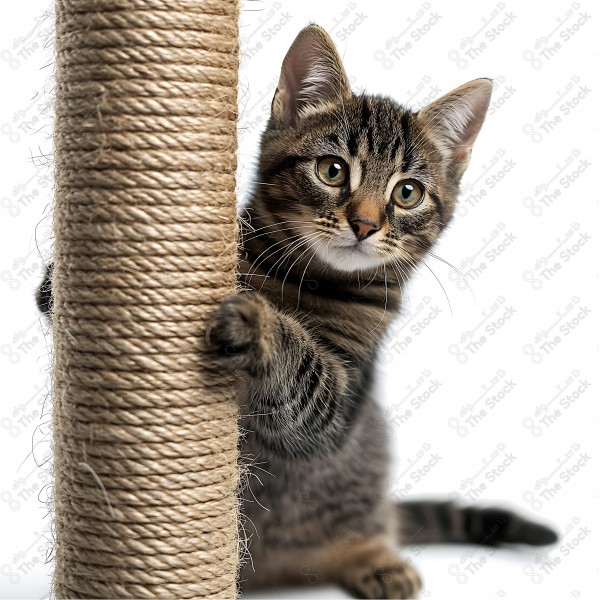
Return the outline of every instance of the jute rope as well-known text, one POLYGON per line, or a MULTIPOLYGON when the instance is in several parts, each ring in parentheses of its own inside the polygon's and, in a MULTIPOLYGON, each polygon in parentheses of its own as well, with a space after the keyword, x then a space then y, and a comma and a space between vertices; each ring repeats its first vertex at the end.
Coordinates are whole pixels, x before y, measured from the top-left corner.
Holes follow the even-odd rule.
POLYGON ((235 598, 238 562, 237 449, 237 409, 233 380, 219 368, 207 347, 205 331, 219 300, 235 290, 237 237, 235 194, 238 45, 238 8, 236 0, 56 0, 55 252, 53 329, 55 349, 53 380, 55 559, 54 593, 60 598, 235 598))

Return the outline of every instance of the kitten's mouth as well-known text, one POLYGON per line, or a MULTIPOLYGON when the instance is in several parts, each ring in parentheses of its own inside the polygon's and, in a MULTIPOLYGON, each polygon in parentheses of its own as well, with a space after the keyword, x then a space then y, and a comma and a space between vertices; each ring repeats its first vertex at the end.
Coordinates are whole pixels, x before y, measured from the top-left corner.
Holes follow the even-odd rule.
POLYGON ((372 244, 367 244, 363 241, 356 240, 356 241, 346 244, 338 244, 331 246, 342 251, 355 252, 359 253, 366 256, 375 256, 375 253, 372 244))
POLYGON ((382 261, 371 244, 366 245, 362 242, 357 241, 353 243, 343 244, 335 244, 331 243, 321 247, 316 251, 319 258, 329 265, 341 271, 348 272, 353 272, 372 269, 381 265, 382 261))

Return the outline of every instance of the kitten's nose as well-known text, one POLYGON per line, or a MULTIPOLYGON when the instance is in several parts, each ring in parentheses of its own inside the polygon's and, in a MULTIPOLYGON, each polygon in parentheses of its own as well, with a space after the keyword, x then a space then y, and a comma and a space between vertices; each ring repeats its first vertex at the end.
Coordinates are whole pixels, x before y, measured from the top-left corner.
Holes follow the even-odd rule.
POLYGON ((365 239, 379 230, 378 226, 371 222, 360 219, 352 219, 350 222, 351 227, 358 240, 361 241, 365 239))

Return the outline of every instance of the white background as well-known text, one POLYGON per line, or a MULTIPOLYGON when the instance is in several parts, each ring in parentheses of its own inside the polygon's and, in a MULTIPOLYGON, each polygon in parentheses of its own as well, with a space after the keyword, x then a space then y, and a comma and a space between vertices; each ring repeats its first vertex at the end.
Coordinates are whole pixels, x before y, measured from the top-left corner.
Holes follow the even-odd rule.
MULTIPOLYGON (((491 108, 465 176, 460 211, 435 252, 455 267, 433 259, 416 275, 406 296, 404 313, 388 340, 380 365, 381 401, 387 411, 379 433, 389 438, 394 454, 389 493, 396 497, 437 496, 503 503, 556 526, 564 538, 546 551, 483 551, 469 547, 409 548, 402 550, 423 572, 427 598, 596 598, 598 579, 597 395, 598 377, 598 221, 598 13, 591 1, 530 3, 505 2, 321 2, 306 0, 300 3, 246 2, 241 20, 242 51, 240 107, 240 198, 246 196, 253 171, 260 131, 264 126, 282 58, 300 27, 314 21, 328 30, 338 46, 355 90, 386 94, 415 108, 475 77, 491 77, 497 82, 491 108)), ((44 564, 51 542, 46 504, 48 475, 42 466, 48 453, 48 335, 34 308, 33 295, 51 248, 48 216, 52 185, 51 157, 52 21, 47 0, 30 0, 21 4, 5 4, 0 22, 0 147, 3 175, 0 181, 1 402, 1 481, 0 596, 41 598, 47 594, 51 565, 44 564)), ((271 597, 347 597, 340 591, 332 589, 272 593, 271 597)))

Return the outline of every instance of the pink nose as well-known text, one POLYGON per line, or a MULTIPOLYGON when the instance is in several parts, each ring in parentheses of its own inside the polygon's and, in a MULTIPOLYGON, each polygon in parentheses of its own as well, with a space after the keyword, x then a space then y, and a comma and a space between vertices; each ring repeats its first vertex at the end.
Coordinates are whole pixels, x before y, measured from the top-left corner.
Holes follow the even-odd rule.
POLYGON ((352 229, 358 240, 361 241, 365 239, 380 229, 373 223, 368 221, 364 221, 360 219, 353 219, 350 223, 352 229))

